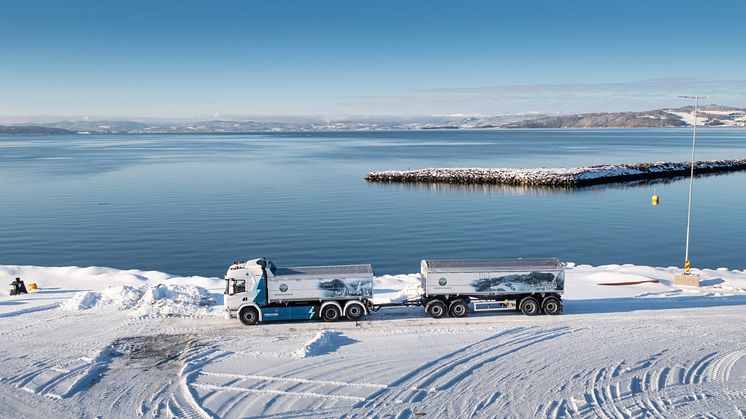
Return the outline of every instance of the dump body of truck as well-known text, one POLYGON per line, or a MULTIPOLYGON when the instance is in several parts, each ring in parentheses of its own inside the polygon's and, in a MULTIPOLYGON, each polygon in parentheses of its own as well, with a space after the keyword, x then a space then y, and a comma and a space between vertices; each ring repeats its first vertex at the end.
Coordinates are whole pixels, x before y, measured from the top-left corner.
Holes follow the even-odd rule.
POLYGON ((564 290, 564 264, 553 257, 543 259, 486 259, 422 260, 421 265, 421 276, 423 295, 422 303, 425 307, 425 312, 435 318, 446 316, 461 317, 467 315, 470 306, 473 311, 490 311, 516 308, 528 316, 543 313, 553 315, 562 313, 561 296, 564 290))
POLYGON ((454 296, 489 297, 510 294, 541 293, 552 293, 561 294, 564 289, 564 265, 558 259, 548 258, 546 259, 492 259, 470 260, 465 259, 445 260, 422 260, 421 265, 422 288, 426 297, 443 295, 454 296))
POLYGON ((373 291, 373 271, 371 265, 340 265, 336 266, 320 266, 277 268, 274 273, 269 273, 268 288, 269 302, 342 300, 371 298, 373 291))

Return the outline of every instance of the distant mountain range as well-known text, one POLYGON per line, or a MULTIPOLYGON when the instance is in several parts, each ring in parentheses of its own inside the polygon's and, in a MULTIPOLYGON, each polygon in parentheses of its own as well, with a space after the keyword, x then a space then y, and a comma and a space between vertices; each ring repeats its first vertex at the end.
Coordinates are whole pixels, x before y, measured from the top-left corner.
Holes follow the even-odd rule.
POLYGON ((0 125, 0 134, 5 135, 49 135, 72 134, 77 134, 77 132, 64 129, 54 128, 45 126, 27 125, 14 125, 10 126, 4 125, 0 125))
MULTIPOLYGON (((58 121, 31 125, 21 124, 0 126, 0 134, 92 134, 205 133, 278 132, 307 131, 371 131, 437 129, 539 128, 662 128, 691 126, 694 120, 693 106, 637 112, 617 112, 558 115, 531 113, 484 116, 453 115, 412 118, 342 118, 334 120, 304 119, 284 120, 247 120, 240 118, 198 121, 170 121, 80 120, 58 121)), ((698 126, 719 127, 746 127, 746 109, 714 105, 699 107, 698 126)))

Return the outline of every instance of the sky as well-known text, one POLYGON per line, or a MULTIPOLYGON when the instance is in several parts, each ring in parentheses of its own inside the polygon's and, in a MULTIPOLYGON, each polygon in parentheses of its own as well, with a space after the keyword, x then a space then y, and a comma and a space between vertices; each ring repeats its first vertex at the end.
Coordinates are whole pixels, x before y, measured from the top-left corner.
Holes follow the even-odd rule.
POLYGON ((655 109, 689 104, 677 95, 710 95, 713 103, 746 107, 746 0, 709 2, 695 1, 455 1, 184 1, 72 1, 3 0, 0 5, 0 117, 47 116, 76 116, 162 118, 218 117, 222 115, 395 116, 520 113, 525 112, 567 113, 655 109))

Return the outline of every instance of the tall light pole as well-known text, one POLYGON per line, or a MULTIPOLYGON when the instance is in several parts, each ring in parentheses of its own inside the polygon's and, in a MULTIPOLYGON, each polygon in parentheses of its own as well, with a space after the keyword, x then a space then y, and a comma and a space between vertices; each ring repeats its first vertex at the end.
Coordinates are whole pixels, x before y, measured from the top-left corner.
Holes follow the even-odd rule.
MULTIPOLYGON (((689 277, 690 271, 689 247, 690 239, 691 220, 692 206, 693 179, 694 177, 695 153, 696 141, 696 131, 698 111, 698 102, 700 98, 712 98, 709 96, 679 96, 680 98, 695 99, 694 113, 693 134, 691 155, 690 178, 688 204, 688 209, 685 254, 685 274, 689 277)), ((690 283, 682 284, 683 285, 693 285, 689 279, 690 283)), ((696 278, 697 286, 699 278, 696 278)))

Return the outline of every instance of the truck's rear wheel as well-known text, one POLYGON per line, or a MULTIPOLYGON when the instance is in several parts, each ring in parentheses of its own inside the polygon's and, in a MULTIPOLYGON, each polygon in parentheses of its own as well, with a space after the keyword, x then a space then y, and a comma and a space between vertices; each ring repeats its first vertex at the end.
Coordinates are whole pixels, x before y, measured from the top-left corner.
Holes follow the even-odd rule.
POLYGON ((468 304, 463 300, 454 300, 450 305, 449 312, 452 317, 458 317, 458 318, 466 316, 468 313, 468 304))
POLYGON ((428 311, 430 315, 434 318, 442 318, 446 314, 447 310, 446 304, 439 300, 437 300, 430 303, 428 311))
POLYGON ((357 303, 349 303, 346 308, 345 312, 345 316, 350 320, 355 321, 359 320, 364 314, 364 309, 362 305, 357 303))
POLYGON ((339 308, 334 304, 329 304, 323 308, 321 312, 321 316, 322 320, 328 322, 332 322, 336 321, 341 317, 341 313, 339 308))
POLYGON ((538 301, 533 297, 526 297, 521 300, 520 305, 520 311, 525 315, 532 316, 540 313, 540 307, 538 301))
POLYGON ((241 309, 238 315, 238 317, 242 324, 247 325, 256 325, 259 321, 259 315, 257 310, 253 307, 246 307, 241 309))
POLYGON ((562 306, 561 302, 558 298, 553 296, 549 296, 544 299, 542 303, 542 310, 545 314, 550 315, 556 315, 562 313, 562 306))

